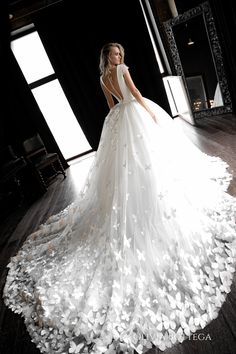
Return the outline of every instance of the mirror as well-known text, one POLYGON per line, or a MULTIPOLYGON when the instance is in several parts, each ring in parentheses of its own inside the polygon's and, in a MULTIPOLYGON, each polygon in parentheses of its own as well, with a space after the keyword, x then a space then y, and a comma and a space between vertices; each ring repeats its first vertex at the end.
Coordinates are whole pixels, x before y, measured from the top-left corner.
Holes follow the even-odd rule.
POLYGON ((186 89, 192 109, 194 118, 199 118, 232 112, 232 104, 223 64, 221 47, 219 43, 213 18, 209 3, 205 2, 198 6, 185 12, 185 13, 163 23, 169 45, 171 55, 175 69, 177 75, 182 76, 185 84, 186 89))

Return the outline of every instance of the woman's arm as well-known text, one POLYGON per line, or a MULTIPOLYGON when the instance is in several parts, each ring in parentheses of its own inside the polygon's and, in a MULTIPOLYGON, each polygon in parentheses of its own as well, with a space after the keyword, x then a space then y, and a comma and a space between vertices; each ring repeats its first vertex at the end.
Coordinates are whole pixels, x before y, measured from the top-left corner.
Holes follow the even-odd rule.
POLYGON ((102 83, 103 82, 99 82, 101 83, 101 87, 106 98, 107 102, 108 105, 110 109, 115 105, 113 98, 111 94, 102 83))
POLYGON ((146 110, 151 116, 154 120, 156 123, 156 119, 155 115, 148 106, 145 101, 143 97, 139 91, 136 87, 134 83, 128 70, 126 70, 124 74, 124 77, 126 84, 130 90, 132 94, 136 99, 146 110))

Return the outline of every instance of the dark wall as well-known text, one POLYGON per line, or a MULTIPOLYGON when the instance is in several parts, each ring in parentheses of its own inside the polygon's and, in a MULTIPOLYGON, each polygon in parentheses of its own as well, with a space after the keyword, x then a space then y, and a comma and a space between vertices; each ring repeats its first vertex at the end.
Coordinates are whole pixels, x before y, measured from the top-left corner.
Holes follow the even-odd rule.
POLYGON ((8 106, 6 101, 8 96, 6 91, 6 87, 8 82, 9 62, 10 48, 10 27, 8 15, 8 9, 5 2, 0 2, 0 75, 1 79, 0 83, 1 87, 0 102, 0 146, 2 141, 4 140, 4 136, 5 128, 6 121, 4 117, 6 116, 8 110, 8 106))

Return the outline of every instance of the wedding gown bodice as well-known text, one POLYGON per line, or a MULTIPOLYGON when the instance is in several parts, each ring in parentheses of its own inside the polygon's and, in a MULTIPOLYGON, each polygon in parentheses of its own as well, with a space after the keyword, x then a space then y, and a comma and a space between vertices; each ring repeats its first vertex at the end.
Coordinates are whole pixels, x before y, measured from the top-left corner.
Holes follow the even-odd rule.
POLYGON ((125 83, 125 81, 123 76, 124 72, 129 68, 124 64, 121 64, 117 66, 117 76, 118 82, 120 89, 121 93, 122 91, 123 100, 119 100, 119 101, 124 103, 127 102, 134 100, 134 98, 130 91, 125 83))
MULTIPOLYGON (((121 96, 120 98, 118 93, 112 92, 111 93, 116 98, 119 103, 126 103, 131 101, 135 99, 134 98, 126 84, 123 76, 124 72, 129 68, 124 64, 121 64, 116 66, 116 74, 119 87, 120 91, 122 95, 122 99, 121 96)), ((110 92, 110 91, 104 83, 102 77, 100 79, 102 83, 107 89, 110 92)))
POLYGON ((23 314, 28 331, 42 353, 131 353, 135 350, 142 354, 154 345, 162 350, 184 340, 188 336, 206 325, 216 317, 230 290, 235 269, 236 209, 235 199, 225 192, 232 177, 226 163, 217 157, 208 156, 195 147, 183 134, 176 123, 160 106, 145 98, 146 102, 157 117, 157 125, 149 114, 133 97, 125 83, 123 75, 128 68, 123 64, 117 66, 117 77, 123 99, 111 109, 105 120, 99 145, 95 159, 79 197, 61 213, 53 216, 28 238, 16 256, 12 257, 4 291, 5 302, 13 311, 23 314))

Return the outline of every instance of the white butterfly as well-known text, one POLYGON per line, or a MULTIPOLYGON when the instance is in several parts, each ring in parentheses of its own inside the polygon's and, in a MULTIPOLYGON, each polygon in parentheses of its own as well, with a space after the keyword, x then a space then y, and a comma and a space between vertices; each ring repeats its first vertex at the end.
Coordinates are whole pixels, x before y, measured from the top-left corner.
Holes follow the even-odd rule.
POLYGON ((166 348, 166 344, 164 342, 160 342, 160 344, 158 345, 161 351, 164 351, 166 348))
POLYGON ((174 309, 176 308, 181 309, 183 306, 183 304, 181 300, 181 295, 179 291, 175 296, 175 298, 172 296, 168 294, 167 293, 167 297, 170 303, 171 308, 174 309))
POLYGON ((137 223, 137 216, 134 214, 132 214, 132 216, 134 223, 137 223))
POLYGON ((205 282, 206 275, 203 273, 202 269, 199 269, 199 275, 198 273, 199 279, 199 281, 201 284, 205 282))
POLYGON ((96 324, 103 325, 105 323, 106 315, 106 314, 101 315, 99 312, 98 312, 96 316, 95 323, 96 324))
POLYGON ((122 300, 119 294, 115 292, 114 294, 113 292, 113 296, 112 300, 114 304, 114 306, 120 309, 122 307, 121 302, 122 304, 122 300))
POLYGON ((142 306, 145 307, 150 307, 150 299, 148 296, 146 299, 140 298, 142 306))
POLYGON ((173 290, 176 291, 177 289, 176 285, 177 281, 175 278, 174 280, 168 279, 167 281, 169 285, 168 286, 169 291, 173 290))
POLYGON ((151 164, 146 164, 145 166, 145 170, 150 170, 151 168, 151 164))
POLYGON ((87 319, 92 323, 94 323, 94 312, 91 310, 90 310, 87 315, 87 319))
POLYGON ((192 263, 194 267, 200 267, 201 263, 200 265, 200 261, 199 256, 194 256, 196 257, 192 257, 192 263))
POLYGON ((70 344, 69 353, 79 353, 80 351, 84 346, 84 345, 85 344, 81 343, 77 345, 76 344, 75 342, 71 341, 70 344))
POLYGON ((130 311, 130 313, 124 312, 123 311, 121 318, 126 321, 129 321, 131 313, 130 311))
POLYGON ((163 193, 159 193, 158 196, 158 197, 161 201, 164 197, 164 194, 163 193))
POLYGON ((185 335, 183 331, 182 327, 179 327, 179 328, 176 333, 176 339, 181 343, 182 343, 185 337, 185 335))
POLYGON ((232 273, 236 272, 235 271, 235 268, 231 266, 233 265, 230 264, 226 264, 226 270, 232 273))
POLYGON ((215 257, 215 259, 218 264, 218 268, 221 270, 223 270, 225 266, 225 258, 224 258, 221 256, 217 254, 215 257))
POLYGON ((216 246, 213 250, 214 253, 221 254, 223 253, 223 245, 222 244, 218 244, 217 247, 216 246))
POLYGON ((160 312, 156 312, 156 313, 153 311, 148 309, 147 313, 146 311, 146 316, 147 314, 150 318, 152 323, 155 324, 157 322, 162 322, 161 312, 160 314, 160 312))
POLYGON ((210 319, 212 320, 216 318, 217 318, 218 314, 218 311, 217 311, 215 306, 210 304, 208 304, 207 312, 209 316, 210 319))
POLYGON ((212 289, 212 287, 208 285, 204 285, 203 288, 207 293, 212 294, 214 293, 214 289, 212 289))
POLYGON ((173 329, 177 328, 176 327, 176 324, 172 319, 167 317, 166 315, 162 314, 163 325, 166 330, 170 328, 173 329))
POLYGON ((161 288, 158 289, 160 290, 158 290, 161 297, 165 297, 167 293, 167 292, 165 287, 161 288))
POLYGON ((195 296, 194 301, 195 299, 195 301, 203 311, 206 310, 209 302, 209 296, 211 296, 207 293, 203 293, 202 291, 200 298, 199 296, 195 296))
POLYGON ((231 285, 226 283, 224 283, 224 284, 220 286, 220 290, 223 292, 228 293, 230 293, 231 289, 231 285))
POLYGON ((112 331, 115 342, 116 341, 119 339, 120 335, 118 331, 114 328, 113 327, 112 331))
POLYGON ((113 252, 115 253, 115 257, 117 261, 120 260, 122 260, 121 251, 117 252, 118 251, 113 252))
POLYGON ((136 352, 142 354, 143 352, 143 345, 139 344, 136 348, 135 346, 135 350, 138 351, 136 352))
POLYGON ((119 282, 118 282, 115 280, 114 279, 112 287, 115 288, 120 289, 120 285, 119 282))
POLYGON ((128 240, 125 234, 124 236, 124 245, 125 247, 130 248, 131 238, 128 238, 128 240))
POLYGON ((232 277, 231 273, 228 273, 227 271, 224 271, 220 272, 220 278, 223 284, 223 285, 227 285, 230 286, 231 284, 232 277))
POLYGON ((161 343, 160 348, 162 351, 162 348, 166 348, 171 347, 171 342, 169 337, 169 333, 167 332, 165 332, 165 334, 163 338, 163 343, 161 343))
POLYGON ((48 335, 49 331, 48 333, 48 330, 43 329, 40 333, 42 337, 43 336, 46 334, 48 335))
POLYGON ((188 336, 190 336, 191 332, 195 332, 196 331, 196 327, 194 323, 194 319, 193 316, 191 316, 188 322, 182 322, 181 325, 183 329, 185 334, 188 336))
POLYGON ((131 337, 132 344, 136 345, 138 342, 138 335, 134 332, 132 332, 131 337))
POLYGON ((96 349, 95 353, 99 354, 100 353, 105 353, 107 350, 107 346, 106 346, 102 344, 100 345, 96 345, 95 349, 96 347, 96 349))
POLYGON ((116 230, 118 230, 119 226, 120 228, 120 223, 117 223, 113 225, 113 228, 116 230))
POLYGON ((199 312, 196 316, 195 318, 194 316, 194 323, 197 327, 201 326, 199 327, 204 328, 207 323, 208 318, 207 314, 200 315, 200 314, 199 312))
POLYGON ((126 276, 129 275, 131 275, 131 266, 129 265, 130 266, 125 266, 124 268, 124 272, 126 276))
POLYGON ((171 215, 166 213, 165 211, 164 213, 164 217, 169 220, 171 217, 171 215))
POLYGON ((77 288, 75 289, 74 290, 72 295, 75 299, 79 300, 82 296, 83 298, 84 292, 81 291, 81 288, 77 288))
POLYGON ((141 274, 139 278, 136 278, 136 282, 137 282, 139 288, 143 288, 144 286, 145 277, 142 275, 141 274))
POLYGON ((171 329, 169 329, 168 332, 169 338, 172 344, 176 343, 177 339, 177 337, 175 331, 174 331, 171 329))
POLYGON ((138 257, 139 261, 142 261, 140 260, 145 261, 145 257, 144 252, 137 249, 138 257))
POLYGON ((214 306, 221 307, 223 302, 225 301, 225 297, 219 289, 217 287, 216 291, 216 295, 213 297, 211 298, 215 299, 213 301, 215 302, 212 302, 216 305, 214 306))
MULTIPOLYGON (((126 294, 129 295, 131 294, 133 290, 130 284, 128 283, 127 282, 126 289, 126 294)), ((129 300, 130 302, 130 299, 129 300)))
POLYGON ((112 208, 116 214, 118 211, 117 205, 114 205, 112 208))

